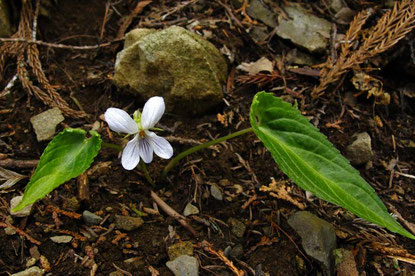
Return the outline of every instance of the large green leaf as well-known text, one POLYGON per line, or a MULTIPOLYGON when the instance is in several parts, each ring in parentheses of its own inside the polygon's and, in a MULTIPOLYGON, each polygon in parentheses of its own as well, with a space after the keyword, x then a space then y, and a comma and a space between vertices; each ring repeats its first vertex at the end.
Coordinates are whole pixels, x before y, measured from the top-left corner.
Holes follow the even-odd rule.
POLYGON ((42 198, 50 192, 65 182, 79 175, 83 172, 90 166, 101 147, 101 139, 99 133, 90 130, 91 138, 86 138, 86 131, 79 129, 66 129, 61 132, 48 144, 41 157, 38 165, 32 177, 26 187, 22 201, 15 207, 13 211, 18 211, 28 205, 33 203, 37 200, 42 198))
POLYGON ((413 239, 415 236, 407 231, 389 215, 386 208, 373 189, 360 175, 341 154, 327 139, 324 135, 293 107, 270 93, 260 92, 254 97, 251 108, 250 121, 254 131, 271 153, 274 159, 284 173, 299 186, 320 198, 343 207, 360 217, 377 224, 385 227, 391 231, 413 239))

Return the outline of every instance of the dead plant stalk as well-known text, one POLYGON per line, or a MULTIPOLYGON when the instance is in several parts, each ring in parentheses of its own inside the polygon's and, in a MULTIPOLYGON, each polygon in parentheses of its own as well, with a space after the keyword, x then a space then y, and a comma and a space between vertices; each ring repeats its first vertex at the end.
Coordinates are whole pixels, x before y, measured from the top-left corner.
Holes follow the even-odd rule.
POLYGON ((361 33, 363 26, 370 15, 369 11, 363 11, 357 14, 351 24, 345 36, 344 42, 341 48, 341 52, 337 60, 333 60, 329 57, 325 64, 325 68, 320 71, 320 84, 312 90, 312 97, 319 97, 324 94, 329 85, 339 80, 341 76, 353 68, 357 67, 364 62, 373 57, 389 49, 401 40, 408 33, 415 27, 415 3, 411 0, 396 1, 393 9, 388 11, 380 18, 375 26, 369 31, 369 35, 357 49, 353 51, 352 47, 356 42, 361 33))

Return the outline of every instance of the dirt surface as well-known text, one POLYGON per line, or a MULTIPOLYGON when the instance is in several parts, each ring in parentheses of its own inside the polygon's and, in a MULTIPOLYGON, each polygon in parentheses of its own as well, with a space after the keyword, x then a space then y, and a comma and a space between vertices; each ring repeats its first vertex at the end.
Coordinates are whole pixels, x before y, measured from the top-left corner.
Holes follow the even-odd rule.
MULTIPOLYGON (((160 197, 181 214, 187 203, 192 202, 201 212, 188 220, 197 233, 197 238, 161 210, 159 215, 144 211, 155 208, 145 178, 140 171, 125 171, 121 166, 117 150, 102 149, 87 176, 89 190, 86 198, 80 198, 78 190, 82 179, 72 179, 35 204, 30 217, 14 218, 13 225, 42 244, 37 245, 21 235, 6 235, 4 227, 0 228, 0 275, 6 275, 26 269, 26 263, 32 257, 39 258, 35 248, 50 263, 49 275, 107 275, 116 270, 127 275, 149 275, 156 270, 161 275, 173 275, 164 264, 169 260, 166 248, 179 241, 191 241, 200 264, 200 275, 233 275, 228 265, 202 248, 201 241, 208 241, 217 252, 229 246, 242 245, 244 251, 236 258, 230 258, 236 267, 251 275, 317 275, 323 271, 320 264, 304 253, 300 238, 287 223, 287 218, 300 209, 296 205, 258 190, 263 185, 268 185, 272 178, 285 181, 295 201, 306 205, 306 209, 331 223, 336 229, 339 247, 352 250, 359 272, 371 275, 408 275, 415 272, 414 262, 415 242, 354 218, 350 213, 326 202, 308 198, 305 192, 290 182, 278 168, 260 141, 251 133, 189 156, 170 172, 163 188, 157 191, 160 197), (116 215, 137 216, 137 209, 146 223, 130 233, 112 228, 116 215), (78 217, 86 209, 106 219, 98 226, 88 226, 78 217), (246 231, 241 239, 232 234, 229 217, 245 223, 246 231), (224 201, 215 200, 209 192, 212 185, 218 185, 224 194, 224 201), (57 235, 70 235, 75 238, 68 244, 58 244, 49 239, 57 235), (387 255, 406 257, 408 262, 397 261, 387 255), (374 242, 381 244, 382 248, 374 246, 374 242)), ((357 166, 362 176, 373 186, 387 206, 392 205, 407 222, 415 222, 415 198, 414 179, 401 175, 415 172, 414 154, 415 114, 414 99, 403 94, 402 89, 411 86, 411 76, 397 71, 403 58, 399 56, 388 67, 373 73, 391 93, 391 104, 375 106, 373 98, 367 99, 365 94, 353 98, 353 105, 348 104, 345 94, 358 92, 350 82, 351 75, 347 75, 337 88, 317 99, 310 97, 310 91, 319 81, 314 77, 285 71, 283 55, 294 45, 275 36, 263 43, 255 42, 248 33, 236 25, 233 15, 248 29, 251 23, 227 1, 151 1, 130 23, 127 30, 137 27, 163 28, 173 25, 187 27, 195 21, 194 30, 212 32, 208 39, 220 49, 225 45, 235 58, 229 65, 229 78, 222 105, 202 116, 188 118, 172 113, 165 114, 161 123, 166 135, 170 137, 176 154, 192 146, 191 140, 203 142, 250 126, 248 117, 251 100, 257 91, 266 90, 297 101, 301 112, 310 118, 342 153, 351 142, 353 134, 367 131, 371 136, 374 156, 370 165, 357 166), (242 72, 235 69, 241 62, 254 61, 261 57, 282 62, 277 66, 282 77, 263 85, 237 81, 242 72), (398 163, 393 170, 388 169, 391 159, 398 163), (225 115, 226 123, 219 122, 217 114, 225 115), (376 122, 375 116, 379 116, 383 126, 376 122)), ((99 131, 105 142, 120 143, 120 139, 110 132, 101 116, 108 107, 124 108, 131 114, 145 102, 116 88, 111 81, 116 54, 122 47, 122 41, 111 46, 88 50, 76 50, 39 46, 43 69, 48 79, 74 110, 79 110, 79 106, 88 114, 88 118, 76 119, 67 117, 57 128, 58 132, 67 127, 78 127, 89 130, 96 121, 101 125, 99 131)), ((39 17, 37 39, 47 42, 81 46, 96 45, 116 39, 122 23, 134 10, 137 1, 63 0, 54 2, 39 17)), ((28 93, 17 81, 10 94, 0 99, 1 158, 17 160, 38 160, 48 142, 38 142, 30 122, 31 117, 47 109, 46 105, 28 93)), ((9 189, 0 191, 0 221, 5 221, 9 213, 10 198, 23 193, 27 178, 9 189)), ((321 0, 309 5, 303 1, 305 6, 318 16, 332 19, 321 0)), ((16 61, 10 58, 0 84, 2 89, 16 72, 16 61)), ((156 158, 149 168, 151 175, 157 175, 169 161, 156 158)), ((408 39, 400 42, 387 53, 405 52, 413 38, 408 34, 408 39)), ((376 6, 372 2, 347 1, 356 10, 376 6)), ((30 177, 34 167, 12 167, 6 168, 30 177)), ((47 264, 39 260, 36 265, 47 269, 47 264)), ((340 25, 338 31, 344 33, 348 26, 340 25)), ((12 8, 18 13, 20 6, 15 3, 12 8)), ((324 61, 328 54, 318 57, 324 61)), ((376 58, 386 59, 387 54, 376 58)))

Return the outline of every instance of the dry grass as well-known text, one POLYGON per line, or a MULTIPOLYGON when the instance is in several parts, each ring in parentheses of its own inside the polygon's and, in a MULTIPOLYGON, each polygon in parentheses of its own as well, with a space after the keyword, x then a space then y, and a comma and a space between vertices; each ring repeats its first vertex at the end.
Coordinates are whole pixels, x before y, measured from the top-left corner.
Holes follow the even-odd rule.
MULTIPOLYGON (((45 104, 52 107, 58 107, 65 115, 76 118, 88 116, 85 112, 73 110, 54 88, 50 84, 42 68, 42 65, 39 56, 39 52, 36 44, 32 44, 17 42, 5 42, 0 48, 0 81, 5 69, 6 60, 15 58, 17 64, 16 65, 17 76, 22 85, 30 95, 34 96, 45 104), (37 82, 42 88, 34 84, 30 79, 33 74, 37 82), (30 66, 32 75, 28 69, 30 66)), ((23 1, 21 16, 17 33, 13 34, 12 38, 28 40, 26 41, 36 40, 36 21, 38 8, 34 13, 32 8, 31 1, 23 1), (33 21, 33 27, 31 24, 33 21)), ((6 89, 9 89, 13 84, 13 83, 6 85, 6 89)), ((17 78, 13 78, 12 82, 17 78)))
POLYGON ((341 52, 337 60, 328 59, 320 73, 320 84, 312 90, 312 97, 319 97, 324 94, 329 85, 339 80, 342 75, 354 68, 358 68, 359 65, 371 58, 389 49, 402 39, 409 32, 415 27, 415 3, 411 0, 403 0, 400 2, 395 2, 393 9, 388 11, 382 16, 374 27, 366 32, 369 34, 361 43, 357 49, 353 49, 353 45, 356 45, 362 32, 362 28, 370 15, 369 11, 363 11, 356 15, 349 28, 345 36, 344 42, 341 47, 341 52))

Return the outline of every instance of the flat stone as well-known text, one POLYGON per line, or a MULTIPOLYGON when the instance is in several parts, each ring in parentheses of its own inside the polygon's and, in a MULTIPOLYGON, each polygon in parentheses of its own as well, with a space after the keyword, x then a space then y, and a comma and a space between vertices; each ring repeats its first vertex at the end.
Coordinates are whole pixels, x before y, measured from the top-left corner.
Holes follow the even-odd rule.
POLYGON ((0 0, 0 37, 8 37, 10 36, 12 31, 11 32, 10 15, 9 8, 7 4, 7 0, 0 0))
POLYGON ((243 237, 246 230, 246 227, 244 223, 236 219, 231 217, 232 218, 229 218, 227 222, 229 225, 231 229, 231 231, 236 237, 241 238, 243 237))
POLYGON ((352 137, 355 139, 352 144, 349 145, 346 150, 346 155, 350 161, 352 165, 362 165, 370 161, 374 155, 371 146, 371 138, 367 132, 363 132, 363 133, 354 134, 352 137))
POLYGON ((36 258, 32 257, 28 259, 26 263, 26 267, 28 268, 34 266, 36 264, 37 260, 36 258))
POLYGON ((187 216, 192 215, 199 214, 199 209, 195 206, 189 202, 186 206, 184 210, 183 215, 187 217, 187 216))
POLYGON ((149 98, 153 96, 163 96, 166 103, 166 111, 189 115, 200 114, 220 104, 223 98, 222 87, 226 80, 227 74, 227 66, 225 60, 219 50, 212 44, 200 36, 181 27, 172 26, 166 29, 158 31, 150 29, 135 29, 127 34, 124 49, 117 54, 114 71, 114 83, 119 87, 129 91, 141 98, 149 98))
POLYGON ((230 256, 231 257, 235 259, 240 259, 243 255, 243 249, 244 251, 242 244, 236 244, 231 250, 229 254, 230 256))
POLYGON ((260 0, 250 0, 249 5, 246 9, 247 14, 251 17, 258 20, 262 21, 264 24, 272 28, 274 28, 278 25, 277 17, 276 13, 264 5, 262 1, 260 0))
POLYGON ((198 276, 199 274, 199 264, 196 258, 192 256, 184 255, 182 255, 174 260, 166 263, 166 266, 172 271, 175 276, 198 276))
POLYGON ((59 236, 54 236, 49 238, 53 241, 53 242, 61 244, 68 243, 72 241, 73 237, 68 235, 63 235, 59 236))
POLYGON ((215 185, 211 185, 210 188, 210 192, 212 196, 213 197, 217 200, 221 201, 222 199, 223 201, 223 195, 221 190, 215 185))
POLYGON ((26 217, 30 215, 33 204, 31 204, 22 209, 22 210, 15 212, 12 211, 21 201, 23 197, 24 196, 17 196, 13 198, 12 198, 10 202, 10 213, 12 216, 19 217, 26 217))
POLYGON ((101 222, 103 218, 87 210, 85 210, 82 214, 82 218, 83 220, 88 226, 97 225, 101 222))
POLYGON ((139 217, 124 216, 116 215, 115 218, 115 224, 118 229, 121 229, 127 231, 131 231, 137 229, 141 226, 143 225, 144 221, 139 217))
POLYGON ((280 38, 286 39, 298 46, 312 53, 322 53, 327 49, 331 26, 330 22, 324 19, 318 17, 310 13, 299 5, 292 4, 284 7, 284 9, 288 15, 288 17, 280 15, 276 33, 280 38))
POLYGON ((298 211, 287 220, 289 224, 298 234, 302 240, 302 245, 305 251, 308 255, 321 262, 327 275, 331 275, 333 270, 333 251, 336 247, 336 237, 334 229, 332 225, 324 220, 321 219, 307 211, 298 211))
POLYGON ((168 247, 168 251, 169 259, 172 260, 173 260, 180 256, 185 255, 189 255, 189 256, 193 255, 193 245, 190 241, 186 241, 184 242, 180 242, 172 245, 168 247))
POLYGON ((56 130, 56 126, 65 119, 62 114, 58 107, 53 108, 32 117, 30 120, 39 142, 42 141, 51 139, 55 134, 56 130))
POLYGON ((42 276, 44 274, 44 270, 36 266, 33 266, 23 271, 18 272, 11 275, 12 276, 42 276))

